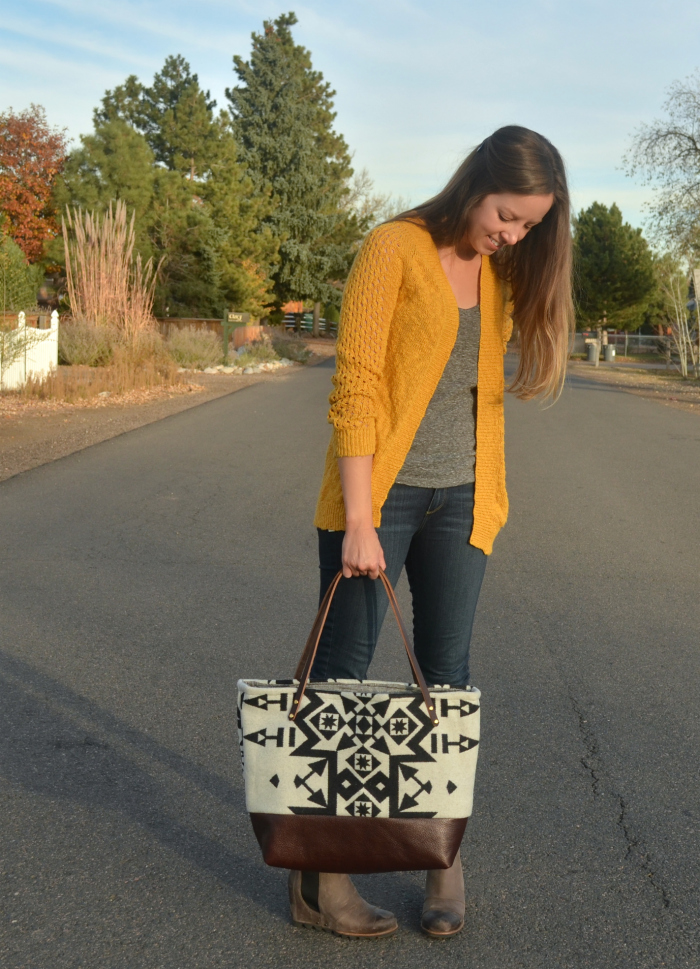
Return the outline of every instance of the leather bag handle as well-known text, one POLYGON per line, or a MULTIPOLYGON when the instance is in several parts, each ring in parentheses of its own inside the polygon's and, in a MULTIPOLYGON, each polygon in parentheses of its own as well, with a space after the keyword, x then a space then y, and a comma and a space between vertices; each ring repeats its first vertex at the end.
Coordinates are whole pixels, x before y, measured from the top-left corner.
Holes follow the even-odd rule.
MULTIPOLYGON (((295 673, 295 679, 300 680, 292 705, 292 710, 289 715, 290 720, 295 720, 302 700, 304 696, 313 664, 332 600, 342 576, 342 571, 339 571, 332 581, 321 603, 295 673)), ((414 681, 419 687, 431 722, 436 726, 439 722, 436 709, 410 643, 394 591, 384 571, 379 569, 379 578, 385 587, 390 605, 395 616, 413 674, 414 681)))

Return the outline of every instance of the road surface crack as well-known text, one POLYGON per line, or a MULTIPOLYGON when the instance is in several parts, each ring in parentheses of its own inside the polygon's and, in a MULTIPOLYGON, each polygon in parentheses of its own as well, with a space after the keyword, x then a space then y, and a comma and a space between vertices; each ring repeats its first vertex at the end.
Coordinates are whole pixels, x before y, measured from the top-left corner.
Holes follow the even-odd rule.
MULTIPOLYGON (((634 860, 647 877, 648 882, 658 895, 664 908, 669 909, 671 905, 671 900, 666 889, 657 878, 651 856, 643 841, 634 834, 628 821, 628 807, 623 797, 615 791, 609 790, 610 794, 618 804, 619 811, 616 822, 626 844, 625 860, 634 860)), ((605 793, 602 786, 602 778, 605 774, 597 738, 577 699, 569 688, 568 694, 570 702, 578 720, 579 733, 585 750, 584 756, 580 757, 580 763, 590 778, 593 797, 598 798, 605 793)))
POLYGON ((669 909, 671 904, 671 900, 664 886, 657 880, 650 854, 641 840, 635 836, 628 825, 627 816, 627 804, 621 796, 615 795, 619 803, 620 811, 617 821, 627 844, 626 859, 636 859, 641 869, 646 875, 650 883, 659 896, 664 908, 669 909))

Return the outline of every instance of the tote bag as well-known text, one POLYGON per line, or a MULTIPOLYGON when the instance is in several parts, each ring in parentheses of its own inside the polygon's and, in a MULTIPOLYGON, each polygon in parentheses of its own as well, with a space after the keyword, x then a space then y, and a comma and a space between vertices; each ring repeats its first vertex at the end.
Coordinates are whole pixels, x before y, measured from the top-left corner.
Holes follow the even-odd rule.
POLYGON ((297 870, 350 873, 450 868, 457 853, 471 809, 479 740, 480 692, 472 687, 427 686, 414 655, 392 587, 383 571, 380 575, 399 626, 414 679, 414 684, 368 680, 308 681, 328 611, 342 573, 338 573, 323 599, 293 680, 242 679, 238 683, 238 727, 248 812, 266 864, 297 870))

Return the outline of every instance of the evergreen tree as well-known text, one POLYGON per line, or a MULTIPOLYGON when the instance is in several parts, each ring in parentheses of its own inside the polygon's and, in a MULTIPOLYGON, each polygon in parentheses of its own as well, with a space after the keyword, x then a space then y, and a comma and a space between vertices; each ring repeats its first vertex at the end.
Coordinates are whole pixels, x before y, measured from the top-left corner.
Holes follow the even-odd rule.
POLYGON ((184 58, 169 57, 149 88, 133 76, 105 95, 95 115, 95 134, 81 138, 83 147, 70 156, 56 197, 61 204, 77 204, 90 209, 105 209, 111 201, 121 198, 137 212, 137 247, 144 257, 163 257, 156 297, 156 313, 173 315, 219 316, 226 305, 261 315, 271 301, 268 271, 275 258, 275 245, 270 231, 258 231, 269 206, 265 193, 256 195, 236 155, 236 146, 227 112, 214 117, 215 102, 203 91, 184 58))
POLYGON ((199 87, 198 75, 191 73, 189 64, 181 55, 167 57, 162 70, 156 74, 150 87, 143 86, 134 75, 130 76, 124 84, 105 94, 101 108, 94 113, 96 122, 121 118, 131 124, 145 136, 157 161, 169 169, 186 173, 191 181, 206 175, 212 153, 216 150, 218 132, 213 113, 217 103, 199 87))
POLYGON ((7 234, 0 234, 0 313, 25 311, 35 306, 42 275, 39 266, 29 266, 21 247, 7 234))
POLYGON ((609 325, 618 329, 636 329, 641 323, 655 287, 655 280, 652 254, 642 232, 623 222, 621 211, 615 203, 609 208, 602 204, 595 202, 574 220, 574 246, 578 313, 581 324, 597 326, 605 316, 609 325))
MULTIPOLYGON (((154 188, 157 172, 154 163, 154 155, 145 138, 123 119, 116 118, 97 125, 92 135, 81 136, 81 147, 69 155, 62 175, 57 181, 55 192, 56 205, 60 212, 65 212, 66 206, 79 206, 85 209, 104 211, 112 201, 123 200, 129 209, 136 211, 137 248, 145 259, 153 255, 148 229, 154 197, 154 188)), ((60 258, 63 243, 54 254, 60 258)))
POLYGON ((342 136, 334 131, 333 90, 312 67, 310 52, 293 42, 291 27, 298 21, 293 12, 264 23, 264 33, 254 35, 250 62, 234 56, 235 71, 241 84, 226 91, 234 121, 234 129, 245 164, 258 192, 270 192, 272 210, 264 222, 279 246, 280 263, 273 273, 276 306, 298 299, 337 303, 340 295, 338 282, 344 280, 352 259, 353 247, 363 232, 357 218, 345 205, 351 171, 349 150, 342 136))
POLYGON ((220 235, 218 255, 219 284, 228 307, 251 309, 255 316, 262 315, 272 302, 271 281, 268 273, 277 260, 277 244, 269 226, 262 224, 270 209, 269 194, 255 189, 251 180, 237 160, 237 146, 228 121, 222 123, 216 154, 211 162, 209 178, 201 184, 201 196, 209 209, 213 223, 220 235))

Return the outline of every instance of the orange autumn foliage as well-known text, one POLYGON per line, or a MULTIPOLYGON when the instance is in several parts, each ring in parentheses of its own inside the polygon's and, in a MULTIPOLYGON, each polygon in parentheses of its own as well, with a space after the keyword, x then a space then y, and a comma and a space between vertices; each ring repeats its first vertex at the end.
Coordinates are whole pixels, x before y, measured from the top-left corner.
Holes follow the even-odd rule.
POLYGON ((51 203, 53 182, 62 169, 66 154, 67 139, 64 131, 48 126, 44 109, 36 104, 17 114, 11 110, 0 115, 0 219, 3 231, 13 238, 23 251, 29 262, 36 262, 42 257, 45 240, 58 234, 59 229, 51 203))

